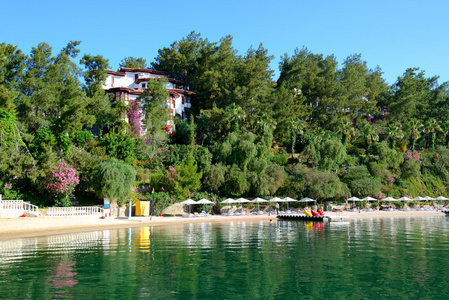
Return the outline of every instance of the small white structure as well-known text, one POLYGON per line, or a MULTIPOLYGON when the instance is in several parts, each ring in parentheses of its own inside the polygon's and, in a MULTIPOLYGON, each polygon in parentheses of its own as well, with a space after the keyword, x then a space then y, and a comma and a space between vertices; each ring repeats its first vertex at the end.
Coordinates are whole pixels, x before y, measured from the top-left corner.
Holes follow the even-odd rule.
POLYGON ((150 69, 134 68, 121 68, 120 71, 115 71, 107 70, 108 76, 103 87, 105 91, 113 97, 114 101, 117 101, 123 99, 128 104, 139 97, 147 87, 150 80, 159 80, 159 78, 165 78, 169 81, 165 85, 169 94, 169 96, 165 104, 172 118, 166 124, 173 129, 175 117, 181 120, 187 119, 186 108, 191 108, 191 101, 195 93, 182 88, 183 82, 173 79, 167 77, 169 73, 162 71, 158 71, 150 69))

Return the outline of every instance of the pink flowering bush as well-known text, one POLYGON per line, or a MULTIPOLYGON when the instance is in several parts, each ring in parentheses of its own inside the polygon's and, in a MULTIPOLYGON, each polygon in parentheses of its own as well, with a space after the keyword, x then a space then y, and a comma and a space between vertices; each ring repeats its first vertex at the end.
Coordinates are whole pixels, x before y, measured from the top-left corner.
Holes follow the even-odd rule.
POLYGON ((416 161, 420 163, 421 163, 420 158, 421 160, 420 152, 416 151, 414 151, 408 150, 404 155, 404 159, 407 160, 411 160, 416 161))
POLYGON ((135 99, 130 105, 129 107, 128 114, 129 123, 131 128, 131 132, 136 136, 140 136, 141 134, 141 108, 139 104, 135 99))
POLYGON ((387 198, 384 196, 386 195, 381 192, 383 191, 379 191, 379 192, 374 194, 374 197, 377 199, 382 199, 387 198))
POLYGON ((78 176, 76 176, 76 170, 73 168, 69 168, 65 162, 60 162, 56 168, 52 170, 51 175, 47 177, 48 182, 45 189, 54 194, 56 199, 62 202, 58 203, 68 207, 68 198, 73 192, 75 187, 80 181, 78 176))

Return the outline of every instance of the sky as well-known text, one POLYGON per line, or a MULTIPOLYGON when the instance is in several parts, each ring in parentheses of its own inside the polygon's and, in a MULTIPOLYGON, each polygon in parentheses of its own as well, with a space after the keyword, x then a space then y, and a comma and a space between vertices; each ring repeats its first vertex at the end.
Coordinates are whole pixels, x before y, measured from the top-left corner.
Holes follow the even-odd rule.
POLYGON ((273 58, 270 66, 274 73, 273 81, 278 78, 280 58, 285 54, 292 56, 295 49, 306 47, 314 54, 334 55, 340 64, 351 54, 360 53, 370 69, 380 67, 387 84, 394 84, 407 68, 417 67, 424 71, 426 77, 439 76, 439 84, 449 81, 449 24, 446 19, 449 12, 449 0, 315 0, 239 1, 235 0, 219 1, 208 0, 170 1, 130 1, 102 0, 52 1, 48 0, 36 1, 25 0, 20 2, 4 0, 1 6, 3 12, 0 27, 0 43, 17 45, 24 53, 29 54, 32 48, 43 42, 49 43, 56 55, 71 40, 81 40, 79 60, 83 54, 101 55, 108 59, 112 69, 116 71, 121 60, 129 56, 146 58, 148 64, 154 61, 158 50, 167 47, 194 31, 212 42, 219 42, 220 38, 232 35, 234 48, 243 56, 250 47, 257 48, 261 43, 273 58))

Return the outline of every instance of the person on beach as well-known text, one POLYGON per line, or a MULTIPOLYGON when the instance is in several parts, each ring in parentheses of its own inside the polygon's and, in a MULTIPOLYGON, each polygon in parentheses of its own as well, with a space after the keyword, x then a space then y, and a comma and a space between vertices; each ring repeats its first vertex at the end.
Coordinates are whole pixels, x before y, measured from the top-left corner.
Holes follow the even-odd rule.
POLYGON ((279 212, 279 207, 280 207, 278 202, 276 202, 276 213, 278 216, 279 212))

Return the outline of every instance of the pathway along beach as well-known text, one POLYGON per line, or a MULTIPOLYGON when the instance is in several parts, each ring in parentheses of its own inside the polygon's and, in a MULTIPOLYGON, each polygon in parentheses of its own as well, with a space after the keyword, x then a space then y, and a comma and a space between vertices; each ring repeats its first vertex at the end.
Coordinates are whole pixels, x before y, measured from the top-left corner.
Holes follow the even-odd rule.
MULTIPOLYGON (((0 218, 0 240, 7 240, 21 238, 63 234, 77 232, 82 232, 111 229, 120 228, 152 226, 162 226, 175 225, 189 223, 201 223, 243 221, 268 220, 276 221, 276 214, 271 214, 271 216, 265 215, 223 216, 219 215, 204 217, 185 218, 183 217, 153 217, 151 221, 149 217, 115 218, 107 218, 103 219, 92 217, 30 217, 8 218, 0 218)), ((343 220, 349 220, 379 218, 406 218, 435 217, 444 216, 444 213, 440 211, 385 211, 365 212, 343 212, 343 216, 348 216, 343 220)), ((328 215, 337 215, 333 212, 327 212, 328 215)))

